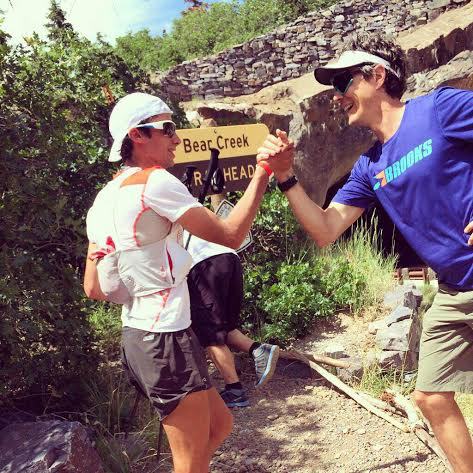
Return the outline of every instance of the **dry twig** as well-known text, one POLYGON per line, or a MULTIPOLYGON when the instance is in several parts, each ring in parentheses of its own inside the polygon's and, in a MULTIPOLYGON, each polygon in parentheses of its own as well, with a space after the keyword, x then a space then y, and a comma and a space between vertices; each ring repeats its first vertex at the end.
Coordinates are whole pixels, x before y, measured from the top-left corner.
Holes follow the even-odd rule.
POLYGON ((399 429, 404 432, 409 432, 409 428, 404 424, 395 419, 390 415, 374 406, 357 392, 334 375, 330 373, 318 364, 312 361, 302 354, 292 349, 293 359, 297 359, 307 364, 315 371, 326 379, 340 390, 346 394, 370 412, 385 420, 399 429))
POLYGON ((428 429, 423 420, 419 416, 415 407, 411 401, 399 393, 389 390, 385 393, 383 393, 383 398, 395 407, 404 412, 408 419, 408 422, 412 432, 429 448, 441 459, 448 471, 453 473, 453 469, 445 454, 437 440, 429 434, 428 429))
POLYGON ((305 353, 301 353, 295 350, 280 350, 280 358, 295 360, 297 360, 307 364, 306 360, 307 360, 335 367, 343 368, 347 368, 351 365, 348 362, 336 359, 321 355, 314 355, 305 353))

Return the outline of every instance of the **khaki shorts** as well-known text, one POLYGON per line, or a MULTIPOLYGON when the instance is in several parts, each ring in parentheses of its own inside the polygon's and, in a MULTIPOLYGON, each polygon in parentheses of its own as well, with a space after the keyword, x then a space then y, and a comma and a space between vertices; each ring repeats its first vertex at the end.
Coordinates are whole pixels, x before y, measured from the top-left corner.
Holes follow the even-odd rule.
POLYGON ((440 284, 438 292, 434 299, 432 306, 424 316, 419 358, 419 365, 416 389, 420 391, 431 392, 454 392, 473 393, 473 291, 459 292, 445 285, 440 284))

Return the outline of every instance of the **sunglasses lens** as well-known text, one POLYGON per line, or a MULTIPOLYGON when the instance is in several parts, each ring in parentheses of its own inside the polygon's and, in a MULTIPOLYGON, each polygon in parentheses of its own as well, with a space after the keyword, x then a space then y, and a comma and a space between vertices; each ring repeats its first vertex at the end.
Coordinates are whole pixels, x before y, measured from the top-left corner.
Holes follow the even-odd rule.
POLYGON ((174 123, 170 122, 167 122, 163 124, 163 132, 169 137, 173 137, 176 131, 176 126, 174 123))
POLYGON ((335 75, 332 79, 332 84, 336 91, 343 95, 343 93, 344 95, 351 84, 352 80, 352 76, 350 72, 348 71, 335 75))

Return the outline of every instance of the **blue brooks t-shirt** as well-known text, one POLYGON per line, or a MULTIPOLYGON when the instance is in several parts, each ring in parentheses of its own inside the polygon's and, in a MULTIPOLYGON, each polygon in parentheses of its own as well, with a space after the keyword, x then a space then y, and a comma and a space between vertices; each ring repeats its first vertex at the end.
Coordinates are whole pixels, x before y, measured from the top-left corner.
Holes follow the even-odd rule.
POLYGON ((334 197, 333 202, 369 209, 377 200, 384 207, 394 223, 415 251, 438 275, 439 281, 461 291, 473 290, 473 248, 467 245, 469 235, 464 233, 465 226, 473 220, 473 92, 450 88, 441 88, 428 95, 411 100, 407 103, 400 126, 395 135, 382 145, 378 142, 365 154, 358 159, 346 184, 334 197))

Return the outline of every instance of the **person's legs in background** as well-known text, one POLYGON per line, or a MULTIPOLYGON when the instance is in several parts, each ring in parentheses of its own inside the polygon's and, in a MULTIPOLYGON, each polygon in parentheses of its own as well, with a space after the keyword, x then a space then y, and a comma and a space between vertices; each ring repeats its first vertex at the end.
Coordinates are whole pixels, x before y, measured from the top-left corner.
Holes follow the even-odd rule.
POLYGON ((205 259, 193 267, 188 276, 188 285, 190 294, 192 326, 197 337, 225 381, 225 389, 220 393, 228 407, 244 407, 249 406, 248 398, 236 371, 234 357, 226 344, 228 318, 235 310, 239 311, 241 305, 242 291, 242 285, 233 281, 234 267, 239 261, 237 255, 226 253, 205 259), (234 303, 238 304, 235 309, 230 309, 234 303))
POLYGON ((239 258, 231 252, 211 257, 198 263, 189 273, 188 282, 191 304, 192 327, 198 338, 224 379, 225 389, 220 393, 228 407, 245 407, 250 405, 245 391, 238 377, 235 366, 234 357, 229 348, 249 353, 254 360, 256 375, 256 386, 261 387, 270 379, 274 371, 279 353, 279 346, 257 343, 241 332, 238 328, 240 324, 240 314, 243 298, 243 272, 239 258))
POLYGON ((224 379, 225 384, 225 388, 220 394, 226 405, 231 408, 236 407, 248 407, 250 404, 244 388, 240 381, 236 370, 234 356, 227 345, 211 345, 205 348, 212 361, 224 379))
POLYGON ((271 378, 276 367, 279 354, 279 346, 255 342, 237 329, 232 329, 227 336, 227 344, 234 349, 249 353, 249 355, 253 358, 255 365, 255 375, 256 379, 255 386, 259 388, 265 385, 271 378))

